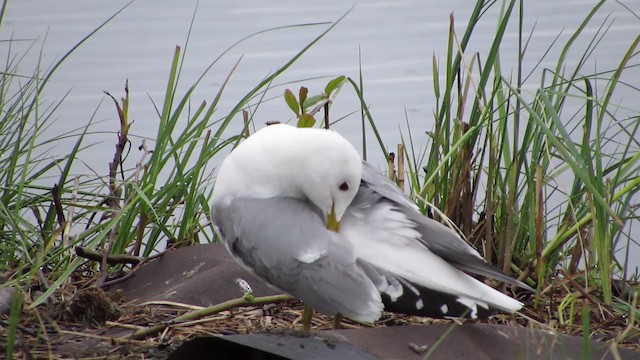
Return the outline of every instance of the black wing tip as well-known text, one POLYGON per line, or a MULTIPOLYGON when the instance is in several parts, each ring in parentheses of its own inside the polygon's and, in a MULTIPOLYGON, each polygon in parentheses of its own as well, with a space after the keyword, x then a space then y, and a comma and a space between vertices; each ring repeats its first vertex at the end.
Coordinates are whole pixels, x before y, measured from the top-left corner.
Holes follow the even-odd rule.
POLYGON ((436 318, 454 318, 477 319, 486 319, 499 313, 499 310, 491 308, 485 308, 478 305, 475 314, 470 308, 458 301, 459 297, 412 284, 419 293, 415 293, 410 289, 403 285, 403 295, 399 297, 394 301, 386 294, 382 292, 382 299, 385 307, 385 311, 400 313, 408 315, 421 316, 436 318))
MULTIPOLYGON (((522 289, 532 293, 538 292, 532 287, 520 280, 512 277, 505 273, 503 273, 499 276, 492 274, 488 274, 487 278, 493 279, 496 281, 504 283, 504 284, 514 286, 522 289)), ((484 275, 482 274, 475 273, 479 275, 484 275)))
POLYGON ((516 280, 516 283, 511 285, 515 285, 522 289, 526 290, 532 293, 536 293, 537 291, 537 290, 523 282, 519 280, 516 280))
POLYGON ((521 288, 535 294, 536 290, 522 281, 515 278, 503 271, 491 265, 482 259, 472 258, 469 257, 465 263, 456 262, 448 259, 456 268, 465 272, 482 277, 492 279, 499 282, 521 288))

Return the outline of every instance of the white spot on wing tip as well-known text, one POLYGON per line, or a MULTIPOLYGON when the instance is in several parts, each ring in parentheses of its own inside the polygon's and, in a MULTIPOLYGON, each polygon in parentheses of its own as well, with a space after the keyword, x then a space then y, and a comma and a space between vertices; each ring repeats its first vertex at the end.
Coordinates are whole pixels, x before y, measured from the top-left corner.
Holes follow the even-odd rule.
POLYGON ((447 305, 445 304, 443 304, 440 308, 441 312, 446 315, 447 314, 449 310, 447 305))
POLYGON ((403 289, 400 283, 391 283, 385 292, 390 296, 393 302, 395 302, 399 297, 403 295, 403 289))
POLYGON ((468 298, 462 297, 460 297, 455 300, 469 308, 470 312, 471 310, 470 317, 473 319, 477 319, 478 314, 477 305, 479 304, 485 308, 488 308, 488 305, 482 302, 478 302, 475 300, 468 298))
POLYGON ((424 306, 423 300, 421 299, 419 299, 416 303, 416 308, 417 310, 421 310, 424 306))

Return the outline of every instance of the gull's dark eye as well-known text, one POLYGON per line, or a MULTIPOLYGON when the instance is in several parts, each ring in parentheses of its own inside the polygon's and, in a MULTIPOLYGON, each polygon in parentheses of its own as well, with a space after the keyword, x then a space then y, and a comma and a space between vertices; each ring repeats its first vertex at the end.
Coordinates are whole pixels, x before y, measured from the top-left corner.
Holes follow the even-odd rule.
POLYGON ((349 186, 347 182, 343 182, 339 187, 340 190, 343 191, 347 191, 349 190, 349 186))

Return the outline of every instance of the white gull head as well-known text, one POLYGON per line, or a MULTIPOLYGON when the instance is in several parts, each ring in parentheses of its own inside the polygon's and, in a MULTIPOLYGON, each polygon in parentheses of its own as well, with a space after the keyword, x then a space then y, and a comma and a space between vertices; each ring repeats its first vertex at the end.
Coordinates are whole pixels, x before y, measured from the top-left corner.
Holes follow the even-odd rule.
POLYGON ((362 160, 353 146, 344 138, 334 131, 321 129, 298 128, 278 123, 262 129, 241 143, 220 165, 213 195, 214 202, 226 203, 237 197, 269 198, 279 196, 289 196, 309 200, 324 214, 326 222, 333 209, 337 222, 341 219, 359 189, 362 173, 362 160))

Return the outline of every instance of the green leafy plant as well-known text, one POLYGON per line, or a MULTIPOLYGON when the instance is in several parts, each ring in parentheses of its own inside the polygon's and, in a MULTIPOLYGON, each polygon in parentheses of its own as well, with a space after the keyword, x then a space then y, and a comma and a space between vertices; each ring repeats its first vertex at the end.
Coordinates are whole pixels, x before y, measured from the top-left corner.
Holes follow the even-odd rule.
POLYGON ((325 127, 329 128, 329 122, 328 117, 330 104, 338 93, 343 84, 345 83, 346 77, 341 75, 328 82, 323 92, 317 95, 308 97, 308 89, 302 85, 299 90, 299 94, 297 99, 291 90, 287 89, 284 92, 284 98, 287 105, 295 114, 298 120, 297 127, 313 127, 316 123, 315 115, 320 109, 324 109, 325 119, 325 127))

